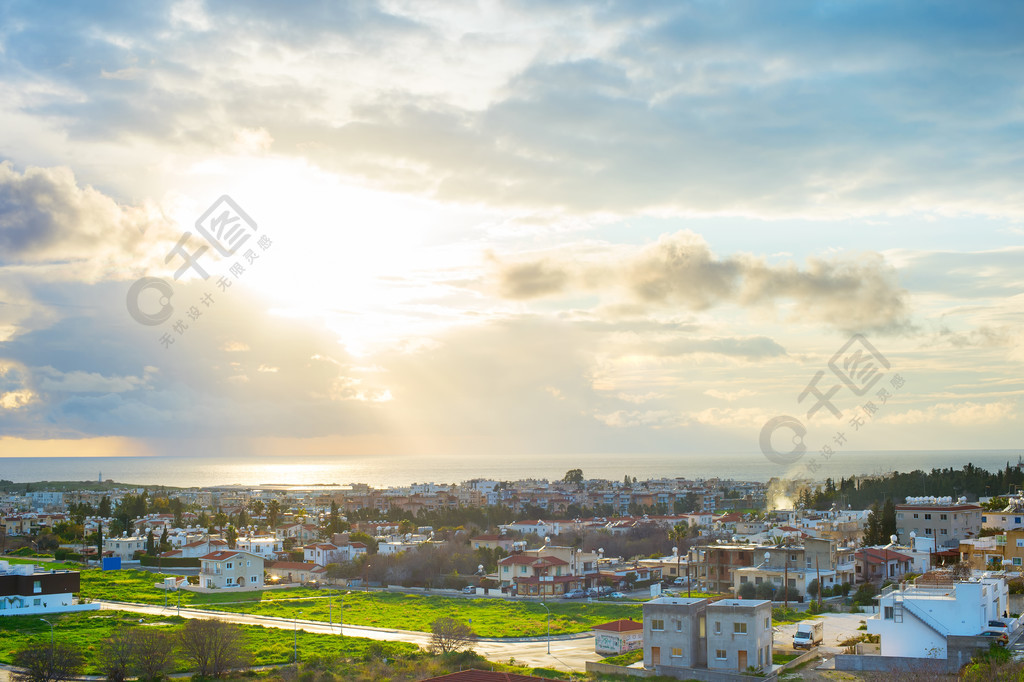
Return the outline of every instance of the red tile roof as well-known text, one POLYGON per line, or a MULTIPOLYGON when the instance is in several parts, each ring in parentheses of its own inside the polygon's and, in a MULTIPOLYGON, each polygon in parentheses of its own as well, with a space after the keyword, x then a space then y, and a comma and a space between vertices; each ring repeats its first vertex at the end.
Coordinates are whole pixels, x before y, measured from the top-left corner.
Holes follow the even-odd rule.
POLYGON ((627 632, 643 630, 643 624, 641 623, 626 619, 622 619, 594 626, 590 629, 602 630, 616 632, 627 632))

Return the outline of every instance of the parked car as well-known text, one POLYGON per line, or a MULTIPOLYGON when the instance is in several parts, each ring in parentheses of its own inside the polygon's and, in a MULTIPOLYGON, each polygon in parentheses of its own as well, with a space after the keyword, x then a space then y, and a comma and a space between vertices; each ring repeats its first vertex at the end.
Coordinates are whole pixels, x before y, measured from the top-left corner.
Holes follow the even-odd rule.
POLYGON ((995 642, 1001 646, 1006 646, 1008 642, 1008 635, 1004 632, 997 630, 990 629, 980 633, 980 637, 992 638, 995 642))
POLYGON ((1010 634, 1011 630, 1007 624, 1000 620, 989 620, 987 624, 986 628, 990 630, 997 630, 1003 632, 1008 635, 1010 634))
POLYGON ((685 577, 677 577, 672 584, 678 586, 685 586, 690 583, 690 579, 685 577))
POLYGON ((462 593, 467 594, 476 594, 476 587, 470 585, 463 588, 462 589, 462 593))
POLYGON ((619 599, 623 599, 627 597, 627 595, 621 592, 615 591, 616 592, 612 592, 608 595, 610 598, 619 599))
POLYGON ((569 599, 574 599, 586 597, 586 593, 580 589, 575 589, 564 594, 562 598, 569 599))
POLYGON ((599 592, 597 588, 589 588, 585 590, 585 595, 588 597, 595 597, 599 596, 599 592))
POLYGON ((608 586, 602 586, 598 588, 599 596, 605 596, 610 595, 614 591, 612 587, 608 586))

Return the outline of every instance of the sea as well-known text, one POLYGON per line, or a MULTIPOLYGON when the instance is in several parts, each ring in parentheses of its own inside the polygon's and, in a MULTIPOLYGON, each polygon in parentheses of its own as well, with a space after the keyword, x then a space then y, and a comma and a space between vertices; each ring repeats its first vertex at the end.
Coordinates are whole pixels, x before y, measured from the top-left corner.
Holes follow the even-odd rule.
MULTIPOLYGON (((50 457, 44 458, 0 457, 0 478, 16 482, 113 480, 119 483, 177 487, 252 486, 336 487, 360 483, 380 488, 405 486, 415 483, 456 483, 473 479, 513 480, 530 479, 561 479, 569 469, 582 468, 585 477, 619 480, 628 475, 639 480, 682 477, 690 479, 714 478, 766 482, 772 477, 791 478, 799 471, 771 462, 759 453, 716 453, 712 455, 628 454, 598 454, 494 456, 329 456, 227 457, 219 458, 178 456, 117 457, 50 457)), ((826 461, 819 459, 820 467, 814 476, 820 479, 951 467, 960 468, 968 463, 990 471, 1018 463, 1023 450, 932 450, 928 451, 891 451, 843 452, 826 461)))

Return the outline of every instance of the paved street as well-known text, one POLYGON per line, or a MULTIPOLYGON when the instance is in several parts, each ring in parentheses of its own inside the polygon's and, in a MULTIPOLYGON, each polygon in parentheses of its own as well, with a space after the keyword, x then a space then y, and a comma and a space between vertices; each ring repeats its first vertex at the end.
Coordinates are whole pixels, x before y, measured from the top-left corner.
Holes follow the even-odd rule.
MULTIPOLYGON (((585 671, 585 661, 601 658, 594 652, 594 637, 588 633, 571 637, 553 638, 550 645, 551 653, 547 653, 547 640, 534 638, 523 641, 501 641, 490 639, 481 639, 474 648, 480 654, 493 661, 506 662, 513 657, 518 664, 536 667, 546 667, 569 671, 585 671)), ((426 648, 429 644, 430 635, 426 633, 392 629, 345 625, 331 625, 318 621, 293 620, 273 617, 185 608, 181 608, 180 615, 186 618, 213 618, 242 624, 289 629, 298 628, 308 632, 355 636, 378 640, 410 642, 426 648)), ((119 602, 99 601, 102 609, 110 609, 155 615, 176 615, 179 611, 173 606, 128 604, 119 602)))

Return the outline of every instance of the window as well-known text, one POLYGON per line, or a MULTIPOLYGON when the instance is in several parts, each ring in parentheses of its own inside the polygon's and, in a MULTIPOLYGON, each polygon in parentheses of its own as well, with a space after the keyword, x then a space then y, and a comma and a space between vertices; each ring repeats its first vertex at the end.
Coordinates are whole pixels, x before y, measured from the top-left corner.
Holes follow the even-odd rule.
POLYGON ((894 607, 890 606, 885 606, 884 611, 883 618, 887 620, 893 619, 894 607))
POLYGON ((721 629, 721 624, 720 620, 715 622, 714 632, 717 636, 717 634, 721 634, 722 630, 721 629))
POLYGON ((726 650, 720 649, 716 649, 716 659, 719 660, 726 660, 727 658, 727 654, 726 650))
POLYGON ((33 584, 33 593, 37 594, 42 592, 41 584, 41 581, 34 581, 33 584))
POLYGON ((764 628, 767 630, 770 626, 770 619, 769 617, 765 617, 764 622, 764 628))
POLYGON ((915 519, 919 518, 919 514, 918 513, 914 513, 913 518, 915 519))
POLYGON ((248 567, 251 566, 251 561, 247 560, 246 562, 246 566, 248 567))
POLYGON ((33 600, 33 606, 40 606, 41 604, 41 600, 40 598, 36 598, 34 599, 33 600))
POLYGON ((747 576, 740 576, 740 583, 742 584, 748 582, 748 580, 747 576))
POLYGON ((664 631, 664 621, 661 619, 651 619, 651 627, 652 631, 664 631))
POLYGON ((699 619, 699 638, 703 638, 706 637, 706 618, 702 616, 699 619))
POLYGON ((675 630, 677 632, 681 632, 682 630, 682 622, 679 618, 674 620, 675 630))
POLYGON ((1015 566, 1020 566, 1022 565, 1022 561, 1021 557, 1013 557, 1012 560, 1012 564, 1015 566))
POLYGON ((946 535, 948 534, 948 530, 946 528, 943 528, 939 530, 941 535, 946 535))
POLYGON ((735 622, 733 625, 733 630, 734 634, 747 634, 747 624, 744 622, 735 622))
POLYGON ((948 516, 947 514, 940 514, 940 520, 947 520, 948 516))
MULTIPOLYGON (((763 582, 763 578, 759 576, 758 576, 756 577, 755 578, 755 585, 759 585, 763 582)), ((1021 543, 1023 541, 1019 540, 1018 539, 1018 543, 1021 543)), ((1018 544, 1018 546, 1024 546, 1024 545, 1018 544)))
POLYGON ((900 513, 897 513, 897 518, 899 519, 903 519, 904 516, 902 512, 898 512, 900 513))
POLYGON ((235 583, 233 577, 227 577, 226 580, 226 584, 227 586, 231 586, 235 583))
POLYGON ((671 648, 671 657, 682 657, 682 650, 683 649, 675 647, 671 648))
POLYGON ((225 565, 225 569, 232 569, 233 567, 233 563, 231 562, 227 562, 225 565))
POLYGON ((930 520, 931 519, 931 515, 930 513, 926 513, 924 516, 925 521, 926 520, 930 520))
POLYGON ((926 535, 932 535, 932 529, 930 528, 926 528, 925 531, 926 535))
POLYGON ((257 576, 253 575, 255 576, 250 576, 250 582, 254 584, 257 582, 257 576))

